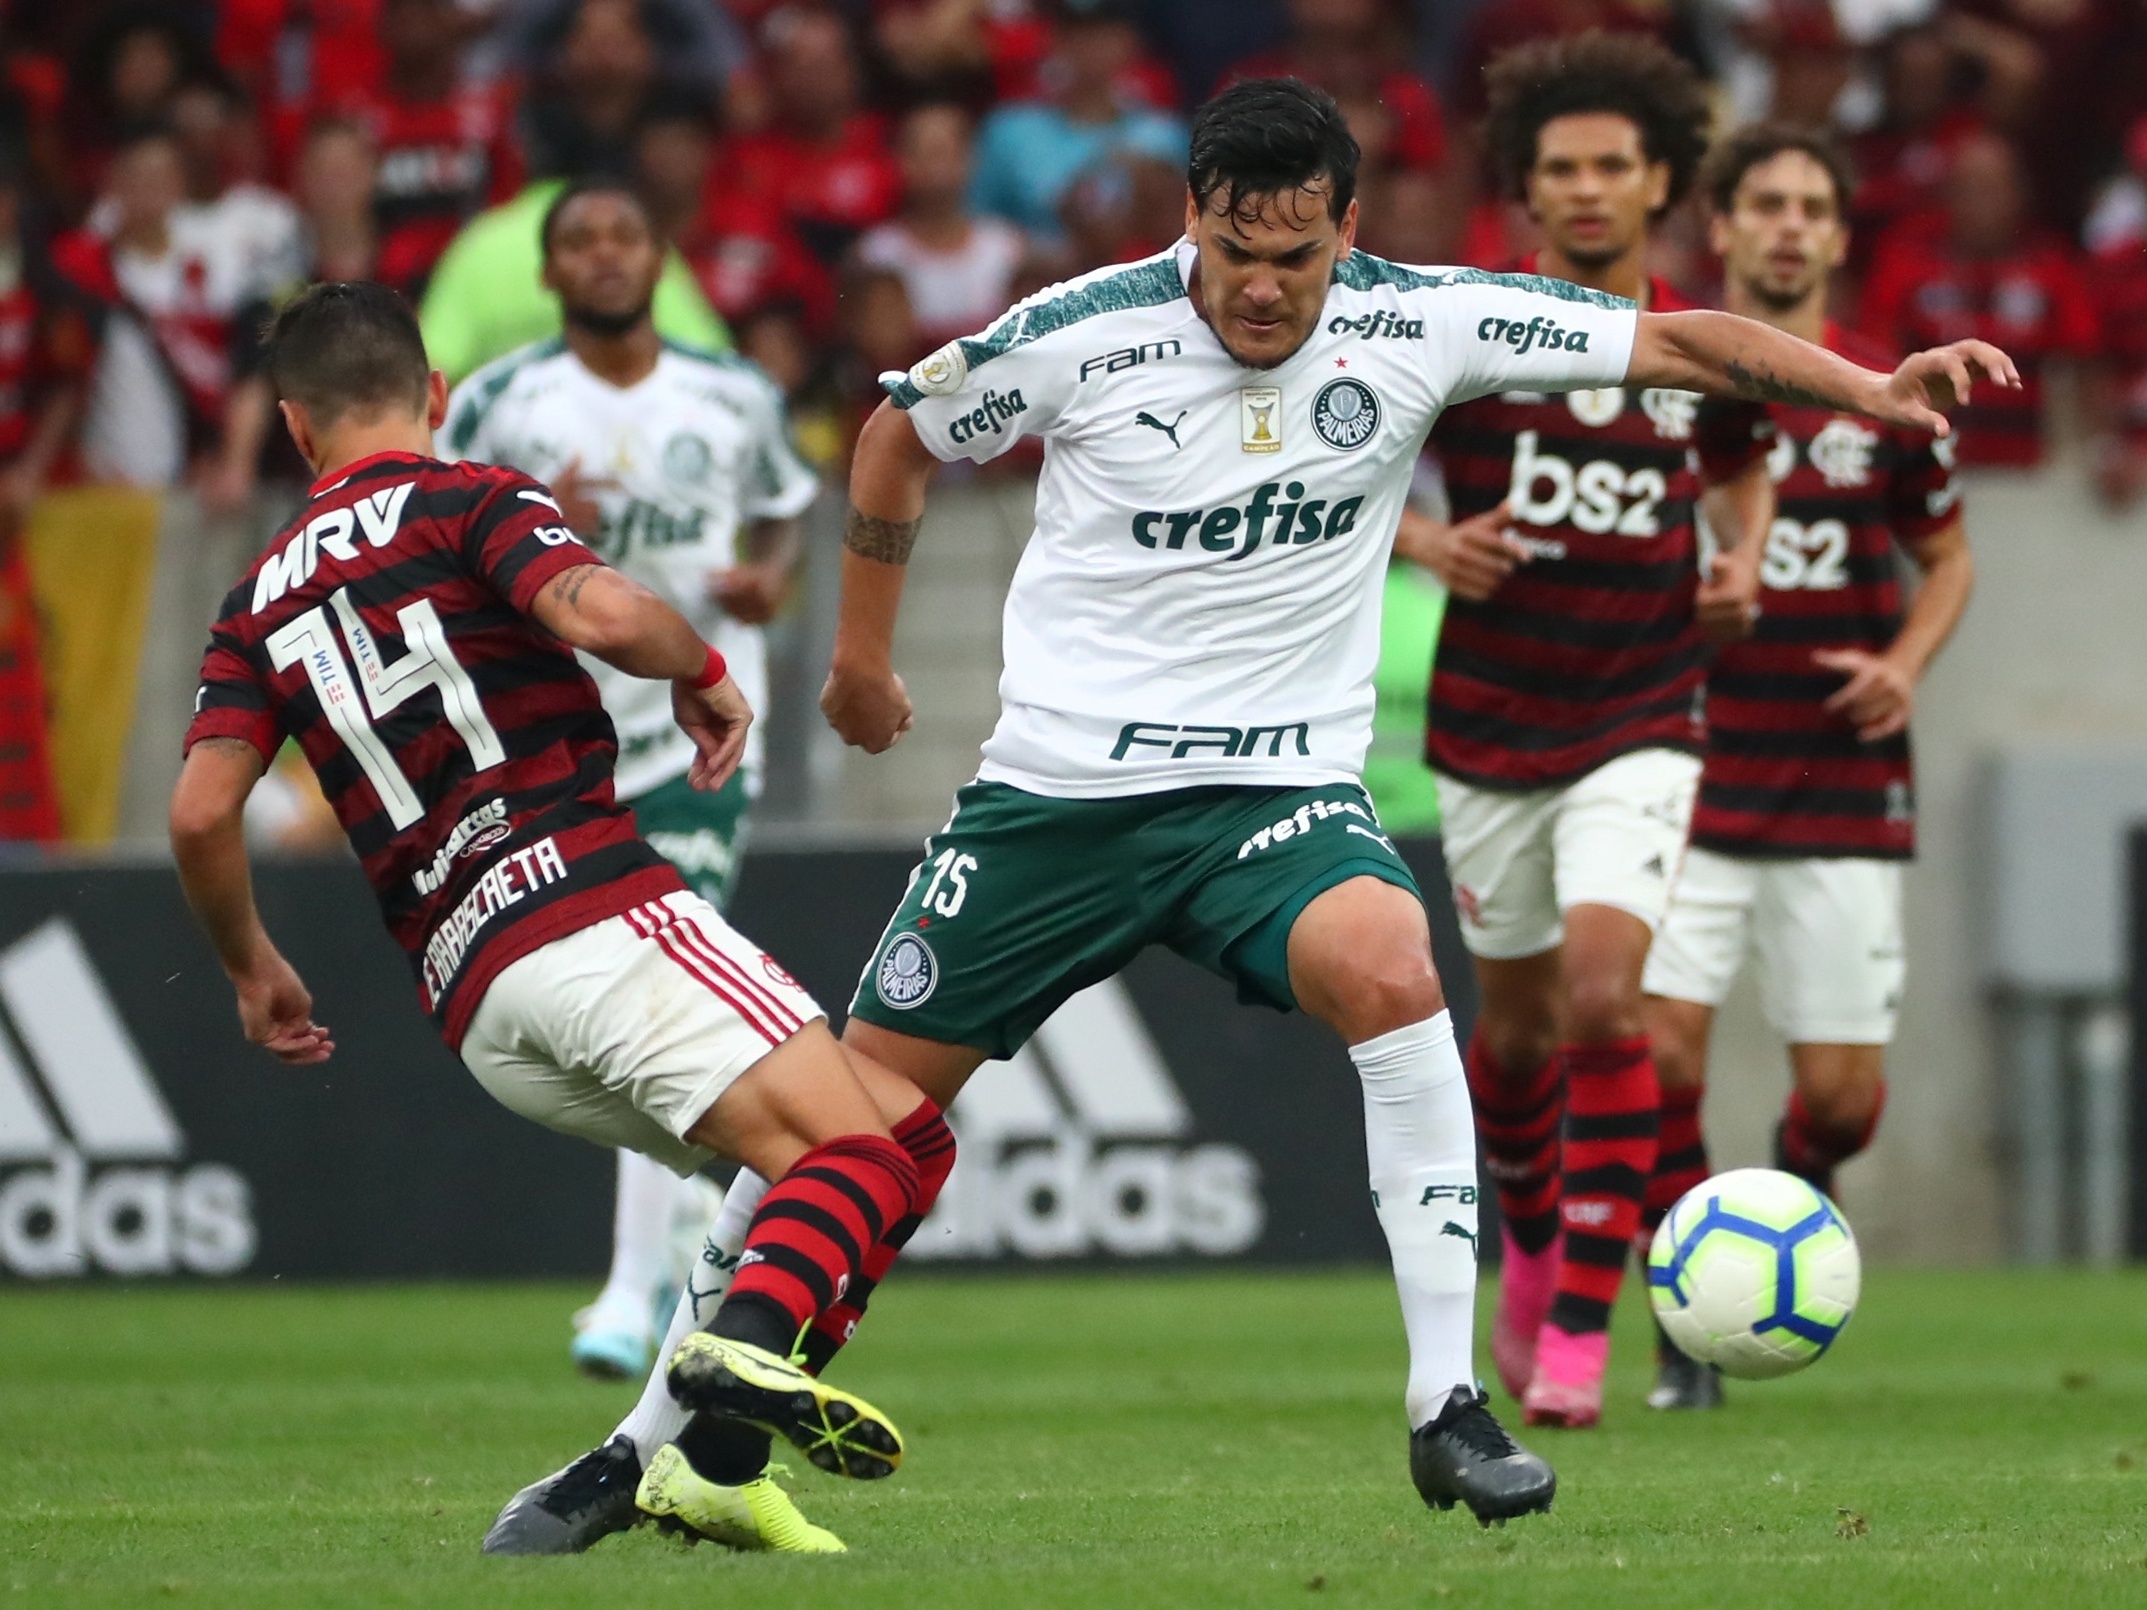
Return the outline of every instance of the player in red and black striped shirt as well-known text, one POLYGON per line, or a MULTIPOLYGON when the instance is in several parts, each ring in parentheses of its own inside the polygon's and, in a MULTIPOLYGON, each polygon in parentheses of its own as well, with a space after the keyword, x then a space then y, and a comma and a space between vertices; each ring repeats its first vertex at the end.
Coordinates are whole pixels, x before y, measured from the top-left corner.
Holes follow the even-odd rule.
MULTIPOLYGON (((1709 739, 1689 853, 1645 971, 1651 1033, 1663 1091, 1661 1151, 1646 1210, 1651 1225, 1709 1171, 1698 1118, 1711 1023, 1748 950, 1758 953, 1763 1006, 1790 1048, 1794 1088, 1777 1135, 1777 1163, 1831 1193, 1833 1168, 1867 1145, 1884 1101, 1883 1066, 1904 977, 1900 868, 1915 846, 1908 726, 1917 682, 1965 609, 1974 575, 1950 468, 1953 445, 1826 409, 1776 405, 1780 439, 1772 458, 1779 502, 1761 566, 1762 609, 1752 638, 1722 649, 1708 677, 1709 739), (1922 582, 1904 616, 1895 564, 1897 546, 1919 566, 1922 582)), ((1725 258, 1728 308, 1881 368, 1886 355, 1825 319, 1829 276, 1846 258, 1847 164, 1827 138, 1810 132, 1762 124, 1733 136, 1715 153, 1707 174, 1713 247, 1725 258)), ((1659 1407, 1709 1406, 1720 1398, 1715 1380, 1665 1350, 1655 1399, 1659 1407)))
POLYGON ((407 304, 383 285, 329 283, 306 290, 277 316, 267 355, 295 444, 320 476, 307 505, 233 589, 215 626, 171 819, 180 878, 235 987, 247 1036, 292 1064, 323 1062, 335 1049, 305 986, 265 933, 251 896, 241 818, 246 797, 287 735, 301 744, 354 847, 440 1031, 495 1097, 525 1115, 606 1146, 631 1145, 684 1174, 723 1154, 773 1181, 752 1219, 721 1305, 682 1300, 669 1363, 618 1437, 510 1504, 486 1546, 502 1552, 567 1552, 631 1523, 639 1508, 730 1540, 777 1517, 762 1546, 840 1548, 796 1516, 765 1475, 771 1426, 839 1475, 884 1475, 900 1461, 901 1440, 878 1412, 788 1361, 809 1326, 842 1340, 951 1163, 936 1112, 906 1083, 836 1044, 812 1000, 642 842, 613 792, 614 731, 575 648, 633 675, 672 682, 678 720, 695 741, 694 786, 719 788, 738 764, 751 714, 717 655, 671 607, 601 563, 573 536, 546 490, 517 471, 440 463, 428 451, 447 401, 407 304))
MULTIPOLYGON (((1589 1426, 1598 1420, 1610 1314, 1655 1159, 1658 1094, 1639 989, 1642 965, 1682 853, 1698 766, 1707 635, 1745 630, 1756 589, 1757 543, 1734 539, 1764 529, 1772 501, 1763 461, 1771 436, 1764 407, 1746 403, 1703 414, 1693 392, 1615 389, 1564 396, 1506 393, 1451 408, 1433 429, 1455 521, 1446 528, 1404 528, 1397 550, 1432 565, 1451 590, 1431 686, 1427 758, 1439 775, 1444 849, 1482 999, 1466 1061, 1480 1130, 1502 1212, 1503 1259, 1493 1356, 1530 1424, 1589 1426), (1732 551, 1703 582, 1693 524, 1700 502, 1732 551)), ((1645 270, 1650 220, 1688 189, 1705 147, 1706 100, 1691 69, 1648 40, 1596 35, 1521 48, 1491 68, 1491 145, 1549 242, 1529 268, 1664 310, 1683 305, 1645 270)))

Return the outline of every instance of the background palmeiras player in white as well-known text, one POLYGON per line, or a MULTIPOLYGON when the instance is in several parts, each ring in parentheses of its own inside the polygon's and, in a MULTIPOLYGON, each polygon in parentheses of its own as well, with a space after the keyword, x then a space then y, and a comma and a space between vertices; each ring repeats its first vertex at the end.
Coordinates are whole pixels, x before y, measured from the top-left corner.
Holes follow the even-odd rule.
POLYGON ((1052 288, 897 377, 854 459, 841 623, 823 708, 846 740, 879 752, 907 730, 911 707, 890 655, 904 569, 937 461, 993 458, 1026 434, 1045 442, 1036 525, 1006 604, 1002 719, 894 918, 854 1001, 845 1041, 909 1077, 943 1106, 986 1058, 1009 1055, 1061 1000, 1159 942, 1234 980, 1245 999, 1311 1012, 1344 1037, 1363 1082, 1372 1193, 1393 1257, 1408 1337, 1412 1475, 1426 1502, 1495 1518, 1547 1508, 1556 1480, 1491 1418, 1471 1361, 1476 1184, 1471 1110, 1417 892, 1356 783, 1369 739, 1382 579, 1414 460, 1429 424, 1447 404, 1506 388, 1658 387, 1760 398, 1808 398, 1930 430, 1975 377, 2015 383, 2005 355, 1972 342, 1912 359, 1889 379, 1755 323, 1713 312, 1639 315, 1629 303, 1555 282, 1393 265, 1354 251, 1356 146, 1332 100, 1292 80, 1237 84, 1203 107, 1192 132, 1186 240, 1156 257, 1052 288))
MULTIPOLYGON (((758 710, 767 706, 766 657, 761 628, 783 602, 799 540, 795 520, 817 495, 818 478, 792 449, 781 395, 756 369, 735 358, 685 350, 660 339, 649 314, 664 250, 641 203, 620 183, 593 181, 562 192, 543 224, 545 282, 561 297, 565 334, 512 352, 467 379, 454 396, 442 442, 448 456, 509 465, 550 484, 568 524, 606 559, 679 610, 724 653, 746 699, 758 710)), ((762 751, 757 723, 740 772, 715 796, 695 791, 686 781, 693 751, 672 719, 664 688, 589 664, 619 735, 617 795, 633 805, 641 833, 713 906, 724 908, 735 884, 748 806, 759 789, 762 751)), ((698 1249, 713 1208, 713 1188, 699 1179, 682 1181, 640 1154, 620 1151, 611 1271, 599 1299, 579 1316, 571 1357, 585 1372, 605 1377, 640 1376, 682 1270, 673 1248, 698 1249)))

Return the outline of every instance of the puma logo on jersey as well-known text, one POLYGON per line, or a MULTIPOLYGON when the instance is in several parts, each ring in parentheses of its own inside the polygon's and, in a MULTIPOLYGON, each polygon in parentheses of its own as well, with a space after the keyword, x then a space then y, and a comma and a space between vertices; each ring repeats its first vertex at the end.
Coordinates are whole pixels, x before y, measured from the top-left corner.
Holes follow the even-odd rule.
POLYGON ((1537 316, 1525 323, 1486 316, 1480 323, 1476 332, 1478 340, 1486 342, 1502 342, 1523 355, 1536 348, 1584 353, 1589 350, 1589 333, 1581 330, 1566 330, 1554 321, 1537 316))
POLYGON ((1354 496, 1329 505, 1325 499, 1307 499, 1305 484, 1294 480, 1288 483, 1262 482, 1246 505, 1182 511, 1142 511, 1133 517, 1130 528, 1135 541, 1147 549, 1183 550, 1192 537, 1201 551, 1228 553, 1233 561, 1247 557, 1265 541, 1274 548, 1304 545, 1341 536, 1354 529, 1363 498, 1354 496))
POLYGON ((395 536, 415 481, 406 481, 373 493, 353 505, 329 510, 311 520, 289 539, 282 552, 265 558, 256 578, 251 608, 255 615, 313 577, 323 553, 340 562, 352 562, 359 556, 352 535, 362 535, 373 548, 385 547, 395 536))
POLYGON ((1473 1257, 1480 1257, 1477 1232, 1470 1230, 1451 1220, 1446 1220, 1441 1229, 1441 1236, 1454 1236, 1467 1240, 1473 1257))
POLYGON ((1181 447, 1176 429, 1186 416, 1187 411, 1182 410, 1171 423, 1166 425, 1153 415, 1145 411, 1138 412, 1135 416, 1134 424, 1155 430, 1167 436, 1176 450, 1181 447))
POLYGON ((965 444, 986 433, 1003 434, 1006 422, 1027 411, 1028 406, 1019 389, 1015 388, 1003 394, 993 390, 987 390, 978 406, 969 413, 953 420, 949 428, 950 440, 957 445, 965 444))

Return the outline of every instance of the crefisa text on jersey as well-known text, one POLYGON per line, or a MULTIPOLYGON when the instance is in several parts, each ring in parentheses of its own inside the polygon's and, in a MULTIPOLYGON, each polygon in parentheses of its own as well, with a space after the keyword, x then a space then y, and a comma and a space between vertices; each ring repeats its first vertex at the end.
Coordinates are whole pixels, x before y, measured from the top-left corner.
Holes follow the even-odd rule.
POLYGON ((1275 547, 1297 546, 1345 535, 1354 529, 1363 497, 1349 497, 1330 504, 1324 499, 1307 499, 1305 483, 1294 480, 1287 483, 1265 482, 1256 488, 1247 506, 1185 511, 1142 511, 1133 517, 1130 528, 1135 541, 1145 548, 1184 549, 1189 536, 1196 537, 1198 550, 1230 554, 1233 560, 1247 557, 1265 540, 1275 547))
POLYGON ((1555 322, 1538 316, 1524 323, 1486 316, 1478 325, 1476 335, 1481 342, 1503 342, 1523 355, 1537 347, 1549 350, 1564 350, 1580 353, 1589 351, 1589 333, 1582 330, 1566 330, 1555 322))
POLYGON ((1377 338, 1422 340, 1425 335, 1425 322, 1419 318, 1404 318, 1386 309, 1379 309, 1352 319, 1345 315, 1337 315, 1328 322, 1327 329, 1331 334, 1355 333, 1362 339, 1367 341, 1377 338))
POLYGON ((1006 422, 1027 411, 1028 405, 1016 387, 1003 394, 993 390, 987 390, 978 406, 969 413, 954 420, 949 427, 949 439, 959 446, 985 433, 1003 434, 1006 422))

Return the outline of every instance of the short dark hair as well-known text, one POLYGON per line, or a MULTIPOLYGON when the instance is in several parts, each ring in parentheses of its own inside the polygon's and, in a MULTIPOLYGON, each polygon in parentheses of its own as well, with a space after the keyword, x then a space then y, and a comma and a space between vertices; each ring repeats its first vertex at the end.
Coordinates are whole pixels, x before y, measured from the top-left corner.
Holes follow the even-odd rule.
POLYGON ((1710 114, 1704 84, 1691 66, 1653 40, 1640 36, 1591 30, 1578 36, 1535 41, 1501 54, 1484 70, 1488 100, 1487 143, 1503 183, 1515 197, 1525 196, 1526 178, 1536 162, 1539 133, 1548 122, 1564 116, 1604 112, 1623 117, 1636 126, 1648 161, 1668 164, 1670 181, 1666 205, 1675 205, 1689 190, 1706 149, 1710 114))
POLYGON ((1854 168, 1840 143, 1826 130, 1766 120, 1739 128, 1716 145, 1702 169, 1702 189, 1714 211, 1725 215, 1733 209, 1737 190, 1750 170, 1786 153, 1797 152, 1809 157, 1827 172, 1834 191, 1837 212, 1846 217, 1855 186, 1854 168))
POLYGON ((1339 222, 1354 199, 1360 150, 1338 105, 1330 95, 1295 78, 1262 78, 1239 81, 1217 94, 1197 110, 1191 131, 1186 183, 1203 211, 1220 191, 1225 213, 1249 217, 1264 198, 1325 181, 1330 215, 1339 222))
POLYGON ((570 181, 548 205, 541 219, 539 234, 540 248, 544 259, 549 260, 557 223, 571 205, 582 198, 594 195, 614 195, 623 197, 632 202, 654 229, 654 219, 643 196, 631 180, 619 174, 593 174, 570 181))
POLYGON ((271 322, 266 338, 265 363, 279 396, 303 404, 318 427, 354 411, 376 412, 391 406, 424 408, 431 369, 417 319, 406 300, 390 287, 372 281, 343 281, 312 284, 284 305, 271 322))

